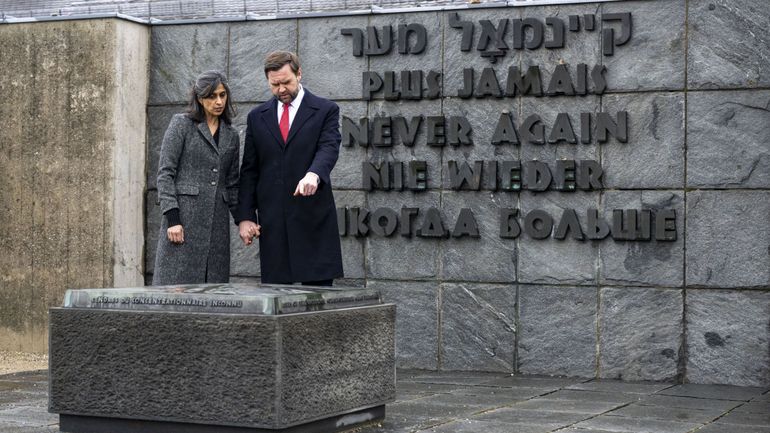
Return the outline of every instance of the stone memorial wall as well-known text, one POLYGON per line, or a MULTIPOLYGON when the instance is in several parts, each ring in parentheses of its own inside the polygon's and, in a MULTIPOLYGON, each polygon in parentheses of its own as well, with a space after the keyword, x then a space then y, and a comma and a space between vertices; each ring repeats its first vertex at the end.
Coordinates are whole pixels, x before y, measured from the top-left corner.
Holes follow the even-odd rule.
MULTIPOLYGON (((213 68, 227 71, 238 110, 237 126, 243 135, 248 110, 270 97, 261 61, 273 49, 297 50, 301 58, 305 88, 340 104, 343 144, 333 178, 347 283, 376 288, 399 307, 397 361, 405 368, 500 371, 533 374, 751 385, 770 384, 770 52, 769 19, 762 0, 660 0, 608 2, 529 7, 495 7, 221 23, 153 26, 150 76, 146 271, 151 277, 159 218, 154 187, 160 141, 171 114, 182 111, 188 83, 197 72, 213 68)), ((245 282, 259 277, 258 248, 242 248, 233 230, 232 279, 245 282)))
POLYGON ((143 260, 144 196, 149 48, 150 30, 145 25, 117 19, 88 20, 9 24, 0 24, 0 92, 4 95, 0 110, 0 350, 44 353, 48 348, 47 316, 49 306, 60 306, 66 289, 76 287, 118 287, 141 284, 144 280, 143 260))

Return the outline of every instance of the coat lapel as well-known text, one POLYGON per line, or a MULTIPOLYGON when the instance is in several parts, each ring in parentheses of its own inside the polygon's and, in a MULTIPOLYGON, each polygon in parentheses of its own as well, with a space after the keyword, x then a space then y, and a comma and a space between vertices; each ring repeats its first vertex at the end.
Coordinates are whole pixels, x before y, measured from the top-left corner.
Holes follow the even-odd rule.
POLYGON ((314 96, 305 88, 305 93, 299 108, 292 123, 287 140, 287 144, 292 141, 292 138, 296 136, 298 132, 317 111, 317 107, 314 100, 314 96))
MULTIPOLYGON (((200 122, 197 126, 199 131, 203 136, 208 143, 213 149, 217 153, 219 153, 219 149, 215 142, 206 122, 200 122)), ((222 126, 220 124, 220 140, 221 138, 222 130, 222 126)))
POLYGON ((269 106, 265 108, 262 112, 262 118, 267 128, 273 136, 277 143, 282 147, 284 146, 283 138, 282 138, 279 127, 277 117, 277 101, 274 97, 269 106))

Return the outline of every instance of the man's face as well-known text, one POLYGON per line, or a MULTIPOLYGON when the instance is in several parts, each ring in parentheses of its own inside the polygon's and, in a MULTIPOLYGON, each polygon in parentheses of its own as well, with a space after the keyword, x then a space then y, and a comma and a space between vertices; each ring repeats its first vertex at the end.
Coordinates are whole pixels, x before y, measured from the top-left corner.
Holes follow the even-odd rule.
POLYGON ((299 81, 301 78, 301 67, 296 74, 293 72, 290 65, 286 64, 281 69, 274 71, 269 71, 267 76, 271 91, 282 103, 287 104, 291 103, 296 97, 299 91, 299 81))

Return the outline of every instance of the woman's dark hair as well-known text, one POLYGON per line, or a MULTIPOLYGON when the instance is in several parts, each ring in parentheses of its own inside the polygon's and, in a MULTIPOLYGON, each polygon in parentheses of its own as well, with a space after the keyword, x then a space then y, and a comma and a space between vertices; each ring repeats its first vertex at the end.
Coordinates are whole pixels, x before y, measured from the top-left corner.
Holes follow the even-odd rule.
POLYGON ((198 98, 206 98, 212 95, 219 85, 223 85, 227 94, 226 106, 223 112, 220 116, 221 120, 230 125, 236 112, 231 102, 232 98, 231 92, 226 78, 224 74, 215 70, 211 70, 202 73, 198 76, 190 92, 190 99, 188 109, 186 115, 190 118, 197 122, 202 122, 206 120, 206 115, 203 106, 199 103, 198 98))

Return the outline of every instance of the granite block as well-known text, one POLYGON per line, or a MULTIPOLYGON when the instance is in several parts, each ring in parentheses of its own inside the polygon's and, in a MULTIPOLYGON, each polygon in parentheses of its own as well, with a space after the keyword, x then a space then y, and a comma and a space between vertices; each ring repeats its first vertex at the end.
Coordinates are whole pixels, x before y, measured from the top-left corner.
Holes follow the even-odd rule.
POLYGON ((369 20, 367 16, 350 16, 339 18, 326 17, 322 18, 303 19, 298 21, 298 52, 303 69, 303 84, 316 95, 335 100, 346 99, 361 99, 362 92, 361 88, 363 73, 368 67, 368 61, 365 56, 357 57, 353 56, 353 42, 351 37, 342 35, 341 30, 345 28, 352 28, 365 29, 369 20))
MULTIPOLYGON (((488 58, 482 57, 481 52, 477 49, 479 36, 482 30, 479 20, 489 20, 497 27, 500 19, 515 19, 521 17, 521 8, 510 8, 508 9, 487 9, 452 11, 443 12, 443 35, 444 39, 443 62, 443 96, 448 97, 458 97, 460 91, 463 87, 463 70, 467 68, 474 70, 474 76, 477 81, 484 68, 492 68, 495 72, 498 81, 502 83, 503 89, 510 65, 520 67, 521 51, 512 49, 512 34, 509 23, 506 33, 506 43, 509 49, 505 51, 505 55, 493 62, 488 58), (450 23, 455 14, 460 21, 468 21, 473 27, 473 37, 469 51, 462 51, 463 33, 462 29, 451 27, 450 23)), ((465 101, 480 102, 477 98, 465 101)))
POLYGON ((600 377, 636 381, 642 380, 655 381, 672 381, 678 379, 683 327, 683 296, 681 290, 667 290, 636 288, 601 288, 600 293, 600 349, 600 377))
POLYGON ((147 106, 148 116, 148 120, 147 133, 148 137, 147 150, 147 167, 146 172, 147 174, 146 185, 148 189, 153 189, 157 187, 157 181, 159 158, 163 139, 167 128, 174 114, 185 112, 185 106, 180 105, 174 106, 160 106, 156 107, 152 106, 147 106))
POLYGON ((596 349, 597 293, 596 289, 587 287, 578 288, 519 285, 518 371, 525 374, 536 374, 595 377, 596 373, 596 349))
MULTIPOLYGON (((367 277, 378 279, 400 279, 409 280, 433 278, 439 275, 440 243, 447 241, 443 238, 425 237, 416 236, 416 232, 426 225, 426 215, 429 208, 440 209, 440 194, 436 192, 413 193, 409 192, 392 193, 386 192, 369 193, 368 200, 368 208, 370 212, 380 208, 389 208, 400 214, 402 208, 418 208, 419 212, 413 219, 411 226, 412 236, 408 237, 399 235, 401 228, 405 227, 406 221, 400 221, 396 232, 389 237, 376 235, 370 232, 367 238, 366 250, 367 277)), ((443 222, 446 228, 445 216, 443 222)))
POLYGON ((688 2, 688 61, 687 80, 689 89, 740 88, 764 87, 770 85, 770 34, 765 31, 770 25, 770 17, 767 13, 765 0, 693 0, 688 2))
POLYGON ((770 353, 767 349, 770 344, 770 326, 768 320, 770 309, 770 293, 762 292, 727 290, 703 290, 688 290, 686 301, 686 341, 688 354, 686 380, 693 383, 708 384, 731 384, 745 386, 770 386, 770 353))
MULTIPOLYGON (((356 143, 351 146, 340 146, 338 159, 334 168, 331 174, 331 180, 332 184, 335 189, 362 189, 362 163, 368 160, 368 148, 360 145, 356 143)), ((363 101, 342 101, 338 103, 340 110, 340 125, 343 121, 343 117, 349 118, 357 125, 359 125, 359 119, 367 117, 367 103, 363 101)))
POLYGON ((770 131, 766 126, 770 121, 770 91, 755 90, 747 91, 691 92, 688 97, 687 132, 688 136, 687 157, 687 187, 720 188, 770 188, 770 131))
MULTIPOLYGON (((607 143, 601 145, 601 159, 604 172, 604 187, 609 188, 681 188, 684 184, 684 154, 685 150, 684 117, 685 112, 684 95, 680 93, 642 93, 630 94, 606 95, 602 99, 603 110, 611 114, 626 110, 629 114, 628 143, 622 143, 612 136, 607 143)), ((693 143, 691 135, 689 143, 693 143)))
POLYGON ((614 119, 617 113, 601 108, 600 97, 590 95, 583 97, 574 97, 522 98, 520 120, 525 119, 531 115, 539 115, 545 128, 546 144, 525 143, 521 144, 521 159, 525 161, 534 160, 541 160, 547 163, 562 159, 583 160, 591 160, 600 161, 600 147, 597 143, 597 138, 595 133, 596 113, 601 112, 607 112, 614 119), (558 113, 565 113, 569 118, 576 143, 561 141, 550 143, 548 139, 554 128, 558 113), (581 143, 581 113, 591 113, 593 119, 591 125, 591 144, 585 144, 581 143))
POLYGON ((500 208, 517 208, 517 199, 516 194, 485 192, 442 192, 442 210, 449 220, 449 229, 455 232, 455 225, 462 209, 469 209, 473 214, 478 230, 479 237, 464 236, 460 237, 453 236, 440 244, 441 263, 440 275, 442 279, 481 282, 516 282, 516 240, 500 238, 500 208))
POLYGON ((157 190, 147 190, 145 200, 145 231, 144 235, 145 241, 145 249, 144 253, 145 267, 145 275, 154 274, 154 266, 159 233, 163 217, 160 211, 160 207, 157 202, 158 198, 157 190))
MULTIPOLYGON (((392 146, 369 146, 368 151, 368 161, 378 166, 385 162, 394 162, 425 161, 427 165, 427 184, 430 189, 439 188, 441 184, 442 162, 442 154, 441 147, 427 145, 427 129, 425 117, 441 115, 441 102, 437 100, 428 100, 407 103, 395 101, 376 100, 368 103, 368 109, 370 120, 378 116, 402 116, 408 120, 417 116, 423 116, 416 138, 415 143, 411 146, 407 146, 395 139, 391 140, 392 146)), ((360 180, 358 186, 362 185, 360 180)))
POLYGON ((441 352, 442 368, 449 370, 496 371, 513 373, 514 369, 514 355, 516 331, 515 317, 516 303, 516 285, 442 284, 441 289, 441 352))
MULTIPOLYGON (((378 33, 382 39, 382 32, 385 26, 391 26, 393 46, 389 53, 384 55, 369 56, 369 70, 378 74, 383 78, 386 71, 394 71, 400 84, 400 71, 422 70, 424 77, 431 71, 442 73, 443 29, 441 12, 426 12, 424 13, 398 14, 389 14, 373 15, 370 19, 368 25, 376 28, 378 33), (401 54, 398 48, 398 26, 409 24, 418 24, 424 26, 427 38, 424 52, 401 54)), ((412 35, 409 39, 409 47, 414 47, 416 37, 412 35)), ((383 92, 379 92, 373 96, 378 99, 383 99, 383 92)), ((422 82, 423 91, 427 91, 427 86, 422 82)), ((349 56, 351 51, 347 48, 344 52, 349 56)), ((351 37, 345 37, 349 41, 351 37)))
MULTIPOLYGON (((611 222, 613 209, 634 209, 638 210, 649 209, 655 213, 664 210, 674 210, 676 214, 676 227, 677 239, 673 241, 656 241, 654 227, 651 232, 652 239, 648 241, 618 241, 607 239, 599 242, 601 268, 599 281, 603 284, 627 284, 632 285, 641 284, 657 286, 680 287, 683 283, 683 269, 685 237, 684 233, 685 219, 683 194, 679 191, 609 191, 603 193, 602 204, 602 214, 606 216, 606 220, 611 222)), ((655 223, 655 217, 651 216, 652 222, 655 223)))
MULTIPOLYGON (((295 52, 297 48, 297 21, 292 19, 269 21, 249 21, 242 23, 234 23, 230 25, 229 58, 230 86, 233 101, 266 101, 273 96, 264 73, 264 60, 271 51, 282 50, 295 52)), ((302 67, 302 58, 299 63, 302 67)))
MULTIPOLYGON (((340 238, 342 251, 343 267, 345 278, 351 278, 362 279, 366 278, 365 265, 365 255, 364 248, 366 243, 363 238, 348 235, 340 238)), ((366 202, 366 198, 364 193, 360 191, 345 191, 335 190, 334 193, 335 204, 338 209, 348 207, 365 207, 366 202)))
POLYGON ((687 208, 686 247, 686 280, 688 286, 723 287, 768 287, 770 282, 770 226, 767 222, 770 214, 770 191, 696 191, 686 194, 687 208))
POLYGON ((170 313, 166 311, 124 311, 95 309, 57 308, 51 310, 51 377, 49 410, 55 413, 143 420, 279 429, 389 402, 395 398, 394 335, 395 306, 379 305, 300 314, 271 316, 205 313, 170 313))
POLYGON ((384 302, 395 303, 397 308, 396 325, 396 363, 398 368, 414 368, 430 370, 438 369, 438 329, 439 325, 438 300, 439 287, 437 283, 431 282, 402 282, 369 280, 366 288, 380 290, 384 302))
MULTIPOLYGON (((546 18, 552 17, 561 20, 565 26, 564 34, 565 38, 564 48, 547 48, 543 46, 533 50, 526 49, 521 51, 521 60, 520 69, 525 72, 530 65, 540 66, 544 92, 548 87, 555 67, 561 64, 566 64, 574 83, 577 81, 576 66, 581 63, 587 64, 589 71, 596 65, 600 65, 603 61, 601 54, 601 34, 599 22, 600 14, 600 4, 580 4, 574 5, 537 6, 522 8, 521 19, 534 18, 544 23, 546 18), (569 32, 569 16, 574 15, 583 16, 588 14, 595 15, 597 19, 597 25, 595 31, 586 31, 584 24, 579 32, 569 32)), ((553 37, 553 30, 547 25, 543 40, 548 41, 553 37)), ((571 97, 579 101, 585 101, 591 97, 571 97)), ((592 85, 589 85, 589 90, 593 89, 592 85)))
MULTIPOLYGON (((680 90, 684 88, 685 82, 686 9, 685 0, 659 0, 654 2, 644 1, 627 1, 620 3, 604 3, 601 8, 602 14, 632 12, 632 35, 628 43, 615 47, 613 56, 603 56, 603 64, 608 68, 607 77, 608 91, 680 90)), ((602 28, 612 27, 616 32, 620 30, 619 25, 603 22, 602 28)))
POLYGON ((218 23, 214 24, 179 25, 171 26, 152 26, 152 33, 150 75, 150 105, 176 103, 186 104, 189 100, 189 93, 195 80, 200 73, 213 69, 221 71, 227 71, 228 39, 228 24, 218 23))
POLYGON ((470 136, 473 145, 447 145, 443 149, 442 171, 443 175, 441 183, 443 189, 450 189, 450 180, 447 167, 448 161, 455 161, 459 164, 467 163, 472 166, 475 161, 484 161, 482 172, 482 188, 491 189, 486 186, 491 179, 488 178, 490 163, 497 161, 507 161, 520 159, 520 146, 507 144, 495 145, 491 142, 502 113, 510 114, 515 125, 520 122, 519 109, 519 99, 506 99, 502 100, 488 99, 469 101, 457 98, 448 98, 443 101, 442 112, 446 119, 454 116, 466 118, 472 129, 470 136))
POLYGON ((260 249, 258 240, 250 245, 245 245, 240 237, 238 227, 234 224, 230 224, 230 275, 241 277, 259 277, 261 274, 260 253, 260 249))
MULTIPOLYGON (((599 257, 599 247, 602 241, 579 240, 571 238, 572 233, 568 231, 566 239, 558 240, 550 236, 544 239, 535 239, 527 234, 522 234, 519 240, 518 263, 518 278, 520 282, 554 284, 592 284, 596 282, 599 257)), ((599 209, 599 192, 549 192, 541 194, 526 191, 521 194, 521 209, 519 220, 523 230, 525 216, 534 209, 546 211, 554 219, 554 230, 558 225, 565 209, 574 209, 578 216, 582 230, 586 231, 586 209, 599 209)))

